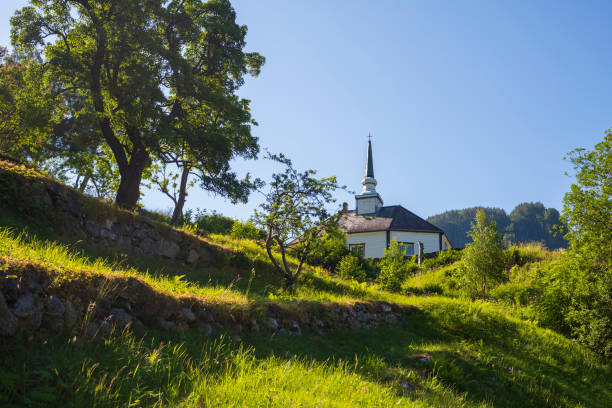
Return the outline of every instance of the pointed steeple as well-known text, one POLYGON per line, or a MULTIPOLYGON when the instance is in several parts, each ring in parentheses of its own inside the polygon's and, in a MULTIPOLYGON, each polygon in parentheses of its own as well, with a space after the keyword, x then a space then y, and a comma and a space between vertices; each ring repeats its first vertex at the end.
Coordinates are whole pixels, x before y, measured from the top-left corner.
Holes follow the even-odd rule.
POLYGON ((372 151, 371 140, 368 140, 368 145, 366 161, 366 173, 365 177, 368 178, 374 178, 373 161, 372 151))
MULTIPOLYGON (((376 191, 377 180, 374 177, 372 149, 371 140, 368 141, 366 163, 366 170, 364 179, 361 182, 363 186, 363 189, 360 194, 356 195, 356 215, 369 214, 375 214, 379 208, 383 206, 382 198, 380 196, 376 191)), ((371 135, 367 136, 370 139, 371 135)))

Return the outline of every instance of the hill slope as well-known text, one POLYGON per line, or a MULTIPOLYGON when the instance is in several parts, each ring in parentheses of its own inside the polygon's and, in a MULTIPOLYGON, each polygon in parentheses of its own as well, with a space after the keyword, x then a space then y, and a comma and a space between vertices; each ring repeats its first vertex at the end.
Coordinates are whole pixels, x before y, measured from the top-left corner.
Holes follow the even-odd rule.
POLYGON ((553 208, 545 208, 540 202, 534 203, 523 203, 516 206, 510 214, 499 208, 475 207, 458 210, 452 210, 436 215, 428 217, 427 220, 445 231, 453 246, 459 248, 465 247, 471 240, 467 234, 471 228, 477 209, 483 209, 489 219, 495 220, 499 230, 505 241, 512 243, 543 242, 547 248, 552 249, 566 248, 568 244, 561 234, 554 235, 554 226, 562 224, 559 219, 559 212, 553 208))
MULTIPOLYGON (((23 326, 15 336, 0 336, 0 406, 322 406, 345 407, 361 406, 540 407, 607 407, 612 400, 609 366, 587 350, 560 335, 508 314, 495 304, 433 296, 406 296, 385 292, 375 286, 344 280, 309 266, 294 292, 284 292, 257 242, 214 236, 184 238, 215 255, 193 263, 167 254, 152 255, 121 250, 111 238, 90 242, 65 231, 81 231, 59 213, 40 219, 40 208, 50 208, 41 195, 53 181, 31 170, 0 167, 0 285, 0 318, 8 310, 23 326), (31 295, 32 307, 25 313, 23 298, 31 295), (66 318, 72 306, 78 315, 74 320, 66 318), (60 320, 56 320, 60 300, 63 306, 60 320), (36 309, 43 318, 35 321, 36 309)), ((135 225, 145 221, 99 202, 82 206, 86 219, 110 214, 113 219, 125 218, 135 225)), ((151 222, 158 231, 189 235, 151 222)))

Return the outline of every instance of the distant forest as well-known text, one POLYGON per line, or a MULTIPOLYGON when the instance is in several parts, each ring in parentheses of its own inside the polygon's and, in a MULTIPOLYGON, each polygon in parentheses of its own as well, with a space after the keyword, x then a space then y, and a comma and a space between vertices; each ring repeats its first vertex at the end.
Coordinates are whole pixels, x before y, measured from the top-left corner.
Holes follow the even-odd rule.
POLYGON ((563 225, 559 218, 559 212, 554 208, 547 208, 540 202, 534 203, 524 203, 517 205, 509 215, 503 209, 495 208, 475 207, 459 210, 451 210, 428 218, 427 220, 444 231, 454 247, 461 248, 471 241, 467 233, 470 229, 478 209, 483 208, 488 218, 495 220, 499 231, 505 242, 513 243, 538 241, 543 243, 550 249, 566 248, 568 244, 561 233, 553 234, 553 225, 563 225))

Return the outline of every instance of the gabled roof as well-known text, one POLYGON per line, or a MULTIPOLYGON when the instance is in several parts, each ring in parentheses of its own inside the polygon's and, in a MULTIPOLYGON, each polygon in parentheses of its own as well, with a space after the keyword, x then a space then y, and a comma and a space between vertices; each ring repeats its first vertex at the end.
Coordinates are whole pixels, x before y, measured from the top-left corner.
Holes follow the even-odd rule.
POLYGON ((398 231, 421 232, 444 233, 441 229, 428 222, 410 211, 399 205, 380 207, 376 214, 366 215, 356 215, 354 209, 342 215, 339 221, 340 228, 347 233, 375 232, 376 231, 398 231))

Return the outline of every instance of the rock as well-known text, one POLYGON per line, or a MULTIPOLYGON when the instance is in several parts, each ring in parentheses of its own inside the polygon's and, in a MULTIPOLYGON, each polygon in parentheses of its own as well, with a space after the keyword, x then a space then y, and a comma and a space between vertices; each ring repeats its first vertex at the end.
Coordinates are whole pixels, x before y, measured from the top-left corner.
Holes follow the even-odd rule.
POLYGON ((30 281, 28 286, 30 291, 31 291, 35 293, 39 293, 43 292, 43 287, 38 283, 34 281, 30 281))
POLYGON ((259 332, 260 330, 259 325, 255 319, 251 319, 250 324, 250 330, 253 332, 259 332))
POLYGON ((301 329, 297 321, 292 321, 290 325, 289 330, 291 334, 297 336, 301 336, 302 334, 301 329))
POLYGON ((195 263, 198 259, 200 255, 198 253, 195 249, 191 248, 186 259, 186 263, 191 264, 195 263))
POLYGON ((314 326, 318 328, 324 328, 325 326, 325 322, 320 319, 316 318, 314 321, 314 326))
POLYGON ((282 335, 285 336, 289 334, 288 331, 284 328, 280 328, 277 332, 278 335, 282 335))
POLYGON ((160 254, 165 257, 171 259, 175 259, 179 253, 180 251, 180 247, 174 242, 167 240, 162 240, 160 243, 160 254))
POLYGON ((100 237, 104 239, 109 239, 113 241, 117 239, 117 234, 116 234, 109 230, 104 228, 103 227, 100 231, 100 237))
POLYGON ((384 317, 384 321, 387 323, 396 323, 398 319, 396 315, 394 314, 389 314, 384 317))
POLYGON ((96 238, 100 237, 100 232, 102 228, 100 225, 93 221, 89 219, 87 219, 85 223, 85 229, 86 231, 91 237, 96 238))
POLYGON ((70 300, 66 300, 65 305, 65 311, 64 320, 67 327, 69 328, 73 327, 76 322, 77 318, 77 312, 70 300))
POLYGON ((4 277, 0 282, 0 289, 4 294, 6 301, 10 302, 14 301, 18 298, 19 292, 19 279, 15 277, 4 277))
POLYGON ((104 319, 104 322, 108 322, 112 326, 116 327, 118 329, 124 329, 134 321, 133 317, 123 309, 119 308, 111 308, 111 314, 104 319))
POLYGON ((392 307, 389 305, 385 303, 381 303, 380 308, 383 312, 388 313, 392 312, 392 307))
POLYGON ((279 326, 278 322, 276 319, 272 318, 268 318, 266 321, 266 326, 270 329, 274 331, 278 330, 279 326))
POLYGON ((27 321, 27 327, 32 330, 37 330, 41 326, 43 315, 42 309, 40 306, 34 308, 27 321))
POLYGON ((203 323, 203 324, 199 326, 199 330, 203 335, 207 337, 213 334, 213 329, 211 325, 207 323, 203 323))
POLYGON ((181 312, 181 316, 188 322, 194 322, 196 319, 196 317, 192 310, 188 308, 182 308, 181 312))
POLYGON ((242 325, 239 323, 238 323, 234 325, 233 330, 236 333, 241 333, 242 331, 242 325))
POLYGON ((148 238, 144 238, 143 240, 139 242, 138 246, 144 253, 151 254, 157 253, 155 242, 152 239, 148 238))
POLYGON ((65 313, 65 308, 64 304, 59 298, 55 296, 51 296, 47 304, 46 309, 46 313, 50 316, 52 317, 61 316, 65 313))
POLYGON ((362 324, 358 320, 354 318, 350 318, 348 321, 348 323, 351 329, 360 329, 362 328, 362 324))
POLYGON ((182 242, 184 237, 184 235, 177 231, 173 230, 168 234, 169 239, 178 244, 182 242))
POLYGON ((214 322, 214 319, 213 312, 204 308, 199 308, 197 311, 199 317, 201 321, 212 323, 210 322, 214 322))
POLYGON ((34 308, 34 300, 32 294, 27 294, 18 298, 13 308, 13 313, 16 317, 23 318, 27 318, 32 312, 34 308))
POLYGON ((203 265, 210 265, 212 261, 212 256, 210 250, 206 248, 201 248, 199 251, 199 263, 203 265))
POLYGON ((0 336, 13 336, 16 334, 18 327, 17 319, 15 317, 11 312, 8 307, 5 300, 4 295, 0 291, 0 336))
POLYGON ((165 330, 172 330, 176 325, 174 322, 163 319, 160 318, 159 321, 160 326, 165 330))

